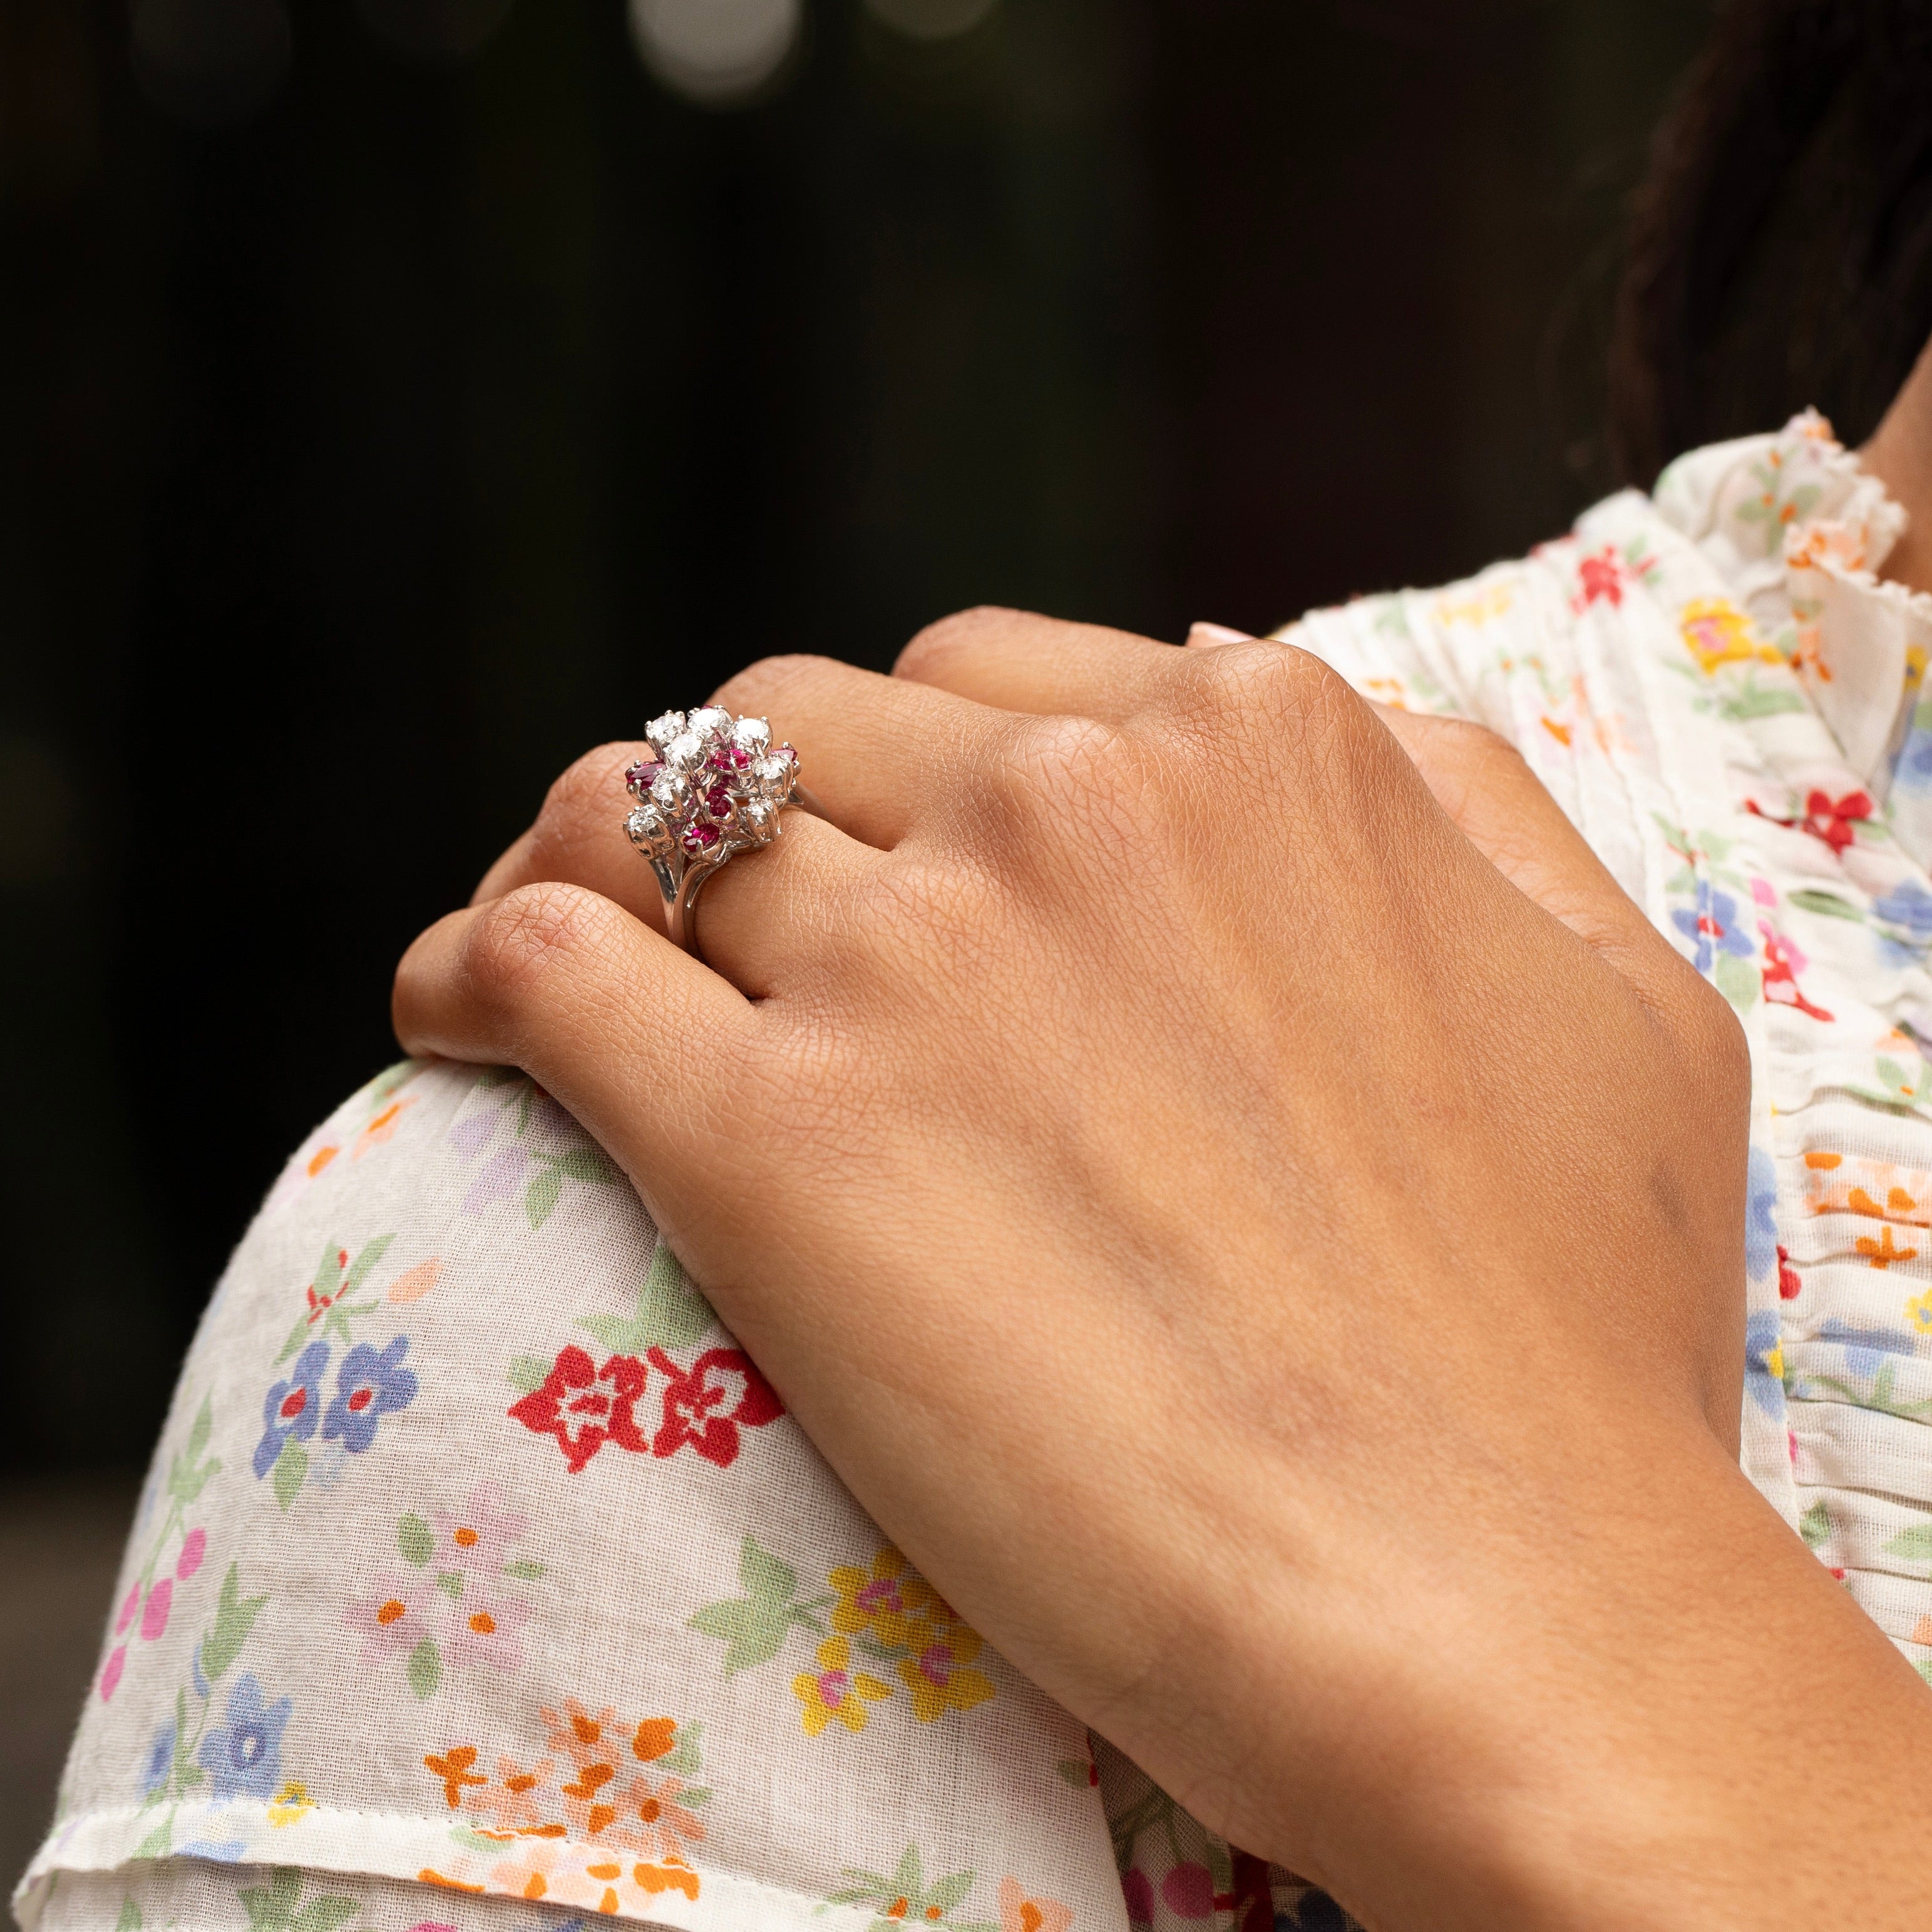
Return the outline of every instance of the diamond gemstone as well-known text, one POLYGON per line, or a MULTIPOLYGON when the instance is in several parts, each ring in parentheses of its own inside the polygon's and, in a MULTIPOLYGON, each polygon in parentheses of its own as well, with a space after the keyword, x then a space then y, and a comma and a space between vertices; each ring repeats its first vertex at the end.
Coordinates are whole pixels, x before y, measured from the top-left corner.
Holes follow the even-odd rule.
POLYGON ((690 787, 686 780, 676 772, 667 770, 661 772, 651 786, 651 799, 665 814, 677 816, 690 800, 690 787))
POLYGON ((633 812, 626 820, 626 830, 633 844, 646 851, 669 841, 669 830, 660 814, 647 805, 633 812))
POLYGON ((686 729, 686 718, 682 712, 670 711, 660 715, 651 721, 646 728, 646 736, 660 752, 686 729))
POLYGON ((664 748, 665 761, 674 771, 688 772, 703 763, 707 749, 704 740, 694 732, 687 730, 673 739, 664 748))
POLYGON ((775 806, 763 800, 752 800, 742 806, 740 811, 740 829, 746 835, 764 842, 773 836, 778 814, 775 806))
POLYGON ((794 767, 793 762, 774 754, 758 758, 752 767, 751 777, 768 796, 781 798, 788 791, 793 779, 794 767))
POLYGON ((732 727, 731 738, 735 746, 742 748, 748 755, 754 757, 763 752, 770 742, 770 732, 768 722, 763 718, 747 716, 738 718, 732 727))
POLYGON ((687 729, 707 739, 720 737, 730 730, 733 722, 731 714, 719 706, 705 706, 691 712, 687 720, 687 729))

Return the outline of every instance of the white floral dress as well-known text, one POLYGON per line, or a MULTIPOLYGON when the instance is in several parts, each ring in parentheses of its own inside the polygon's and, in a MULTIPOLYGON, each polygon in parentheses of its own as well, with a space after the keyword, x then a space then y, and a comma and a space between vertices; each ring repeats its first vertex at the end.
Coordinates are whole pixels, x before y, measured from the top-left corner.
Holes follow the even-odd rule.
MULTIPOLYGON (((562 1926, 594 1914, 701 1932, 887 1932, 910 1924, 963 1932, 1278 1932, 1347 1923, 1332 1900, 1218 1840, 992 1653, 868 1522, 713 1316, 600 1151, 528 1081, 502 1072, 405 1064, 348 1102, 296 1154, 234 1257, 191 1350, 140 1508, 52 1831, 15 1900, 22 1925, 47 1932, 471 1932, 562 1926)), ((1312 615, 1286 634, 1385 701, 1478 719, 1513 740, 1631 895, 1739 1012, 1754 1057, 1744 1466, 1760 1487, 1902 1651, 1932 1678, 1932 704, 1919 704, 1932 603, 1874 578, 1903 516, 1812 415, 1778 434, 1704 450, 1587 513, 1570 536, 1445 590, 1401 593, 1312 615)))

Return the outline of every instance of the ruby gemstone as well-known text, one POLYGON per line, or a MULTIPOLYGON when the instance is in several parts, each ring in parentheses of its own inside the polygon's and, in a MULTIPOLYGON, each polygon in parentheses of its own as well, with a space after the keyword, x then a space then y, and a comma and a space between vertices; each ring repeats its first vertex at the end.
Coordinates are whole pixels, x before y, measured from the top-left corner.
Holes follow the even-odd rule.
POLYGON ((640 799, 645 796, 655 779, 664 768, 660 761, 654 758, 644 758, 635 761, 628 767, 625 775, 626 786, 633 795, 640 799))
POLYGON ((719 842, 722 835, 716 826, 700 820, 688 827, 682 834, 682 842, 688 850, 695 854, 706 851, 719 842))

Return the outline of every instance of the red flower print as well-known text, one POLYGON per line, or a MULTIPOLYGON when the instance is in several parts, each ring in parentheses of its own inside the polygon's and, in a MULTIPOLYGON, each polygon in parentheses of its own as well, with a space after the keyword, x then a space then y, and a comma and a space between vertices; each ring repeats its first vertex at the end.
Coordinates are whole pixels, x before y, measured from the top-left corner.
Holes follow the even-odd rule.
POLYGON ((1600 550, 1582 556, 1578 564, 1578 588, 1572 600, 1573 610, 1579 613, 1598 601, 1606 602, 1614 608, 1622 605, 1626 573, 1614 545, 1605 544, 1600 550))
POLYGON ((1790 1265, 1787 1250, 1782 1244, 1777 1246, 1780 1296, 1787 1300, 1796 1299, 1802 1292, 1802 1281, 1798 1272, 1790 1265))
POLYGON ((1774 823, 1802 830, 1825 843, 1834 854, 1841 854, 1855 842, 1855 822, 1872 818, 1876 809, 1873 800, 1864 790, 1854 790, 1834 800, 1822 788, 1814 788, 1807 796, 1803 814, 1792 818, 1778 818, 1765 812, 1753 801, 1747 801, 1747 809, 1774 823))
POLYGON ((578 1473, 608 1440, 634 1453, 645 1453, 647 1444, 634 1418, 634 1406, 644 1394, 649 1374, 644 1363, 634 1357, 613 1355, 598 1369, 584 1349, 572 1344, 562 1349, 542 1385, 511 1406, 507 1414, 534 1432, 556 1436, 572 1474, 578 1473))
POLYGON ((661 1348, 653 1347, 648 1355, 651 1365, 669 1378, 663 1402, 662 1424, 651 1444, 653 1454, 666 1458, 687 1444, 720 1468, 729 1467, 740 1452, 738 1426, 763 1426, 784 1413, 782 1404, 747 1355, 737 1349, 712 1348, 700 1354, 688 1370, 679 1369, 661 1348))
POLYGON ((1775 932, 1768 923, 1760 920, 1758 927, 1763 941, 1762 989, 1766 1001, 1792 1007, 1821 1022, 1832 1022, 1834 1015, 1807 999, 1796 976, 1809 963, 1793 941, 1775 932))

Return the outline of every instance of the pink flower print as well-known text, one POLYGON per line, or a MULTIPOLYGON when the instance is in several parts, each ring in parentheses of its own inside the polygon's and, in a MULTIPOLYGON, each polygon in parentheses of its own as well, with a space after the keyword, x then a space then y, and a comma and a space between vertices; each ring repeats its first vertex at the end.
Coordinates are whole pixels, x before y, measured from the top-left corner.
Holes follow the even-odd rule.
POLYGON ((488 1598, 467 1591, 461 1600, 449 1606, 447 1642, 448 1654, 456 1660, 507 1672, 521 1668, 524 1652, 517 1634, 532 1614, 529 1604, 515 1598, 488 1598))
POLYGON ((510 1146, 498 1150, 484 1166, 468 1192, 462 1205, 465 1214, 478 1214, 496 1202, 509 1196, 522 1178, 529 1161, 529 1155, 521 1146, 510 1146))
POLYGON ((99 1694, 104 1702, 111 1699, 122 1678, 124 1669, 128 1647, 123 1644, 116 1647, 109 1657, 101 1672, 99 1694))
POLYGON ((608 1834, 611 1840, 646 1858, 661 1861, 688 1859, 688 1844, 704 1839, 704 1824, 688 1808, 676 1802, 685 1786, 682 1780, 674 1776, 655 1783, 644 1778, 634 1778, 619 1804, 619 1823, 608 1834))
POLYGON ((551 1897, 561 1900, 568 1885, 554 1892, 552 1882, 556 1876, 560 1852, 552 1845, 526 1842, 514 1856, 505 1858, 491 1867, 488 1881, 488 1891, 535 1901, 551 1897))
POLYGON ((137 1581, 130 1588, 118 1613, 114 1627, 115 1635, 124 1634, 132 1622, 141 1605, 144 1587, 137 1581))
MULTIPOLYGON (((540 1804, 553 1778, 554 1766, 546 1759, 525 1769, 507 1756, 499 1756, 497 1778, 485 1789, 464 1794, 470 1809, 491 1815, 496 1828, 502 1832, 541 1833, 550 1821, 540 1804)), ((562 1835, 560 1826, 554 1834, 562 1835)))
POLYGON ((344 1624, 364 1635, 363 1656, 366 1658, 389 1658, 411 1651, 430 1634, 428 1613, 435 1592, 422 1582, 386 1575, 379 1579, 369 1595, 352 1600, 344 1611, 344 1624))
POLYGON ((628 1742, 612 1707, 608 1706, 592 1714, 576 1698, 566 1699, 562 1715, 548 1707, 539 1709, 539 1718, 549 1729, 550 1747, 566 1754, 580 1771, 591 1766, 608 1765, 620 1756, 628 1742))
POLYGON ((164 1577, 154 1585, 149 1594, 141 1620, 140 1636, 144 1641, 154 1641, 163 1635, 166 1629, 171 1609, 173 1579, 164 1577))
POLYGON ((651 1444, 652 1454, 666 1458, 687 1444, 720 1468, 729 1467, 740 1454, 739 1425, 762 1427, 784 1414, 783 1405, 748 1356, 736 1349, 712 1348, 700 1354, 688 1370, 681 1370, 660 1347, 652 1347, 647 1359, 669 1379, 663 1398, 661 1425, 651 1444))
POLYGON ((473 1490, 460 1511, 434 1510, 431 1519, 436 1537, 435 1561, 439 1568, 489 1577, 501 1573, 509 1546, 520 1540, 528 1530, 529 1519, 502 1510, 502 1490, 494 1484, 485 1484, 473 1490))
POLYGON ((1806 999, 1796 976, 1808 968, 1808 960, 1795 942, 1774 931, 1766 921, 1757 922, 1763 942, 1762 991, 1767 1001, 1790 1006, 1821 1022, 1831 1023, 1834 1014, 1806 999))
POLYGON ((207 1539, 205 1528, 197 1526, 189 1532, 184 1540, 176 1565, 176 1575, 178 1580, 186 1582, 196 1573, 205 1557, 207 1539))

